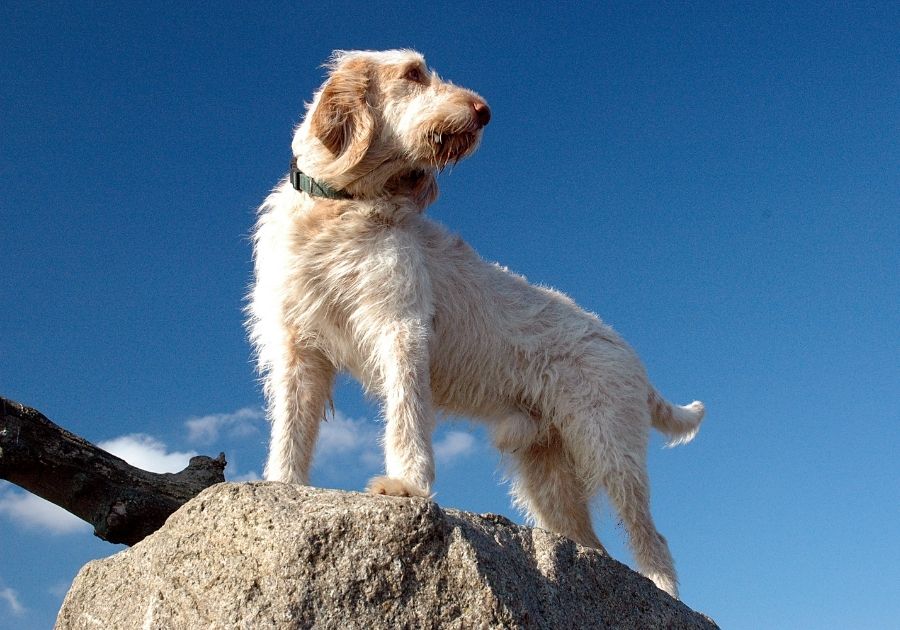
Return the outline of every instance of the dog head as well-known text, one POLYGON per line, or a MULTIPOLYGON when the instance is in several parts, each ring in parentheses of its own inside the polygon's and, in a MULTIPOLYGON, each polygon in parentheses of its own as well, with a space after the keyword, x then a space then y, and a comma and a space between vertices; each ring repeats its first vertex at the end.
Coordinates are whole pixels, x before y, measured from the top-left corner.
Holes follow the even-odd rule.
POLYGON ((427 204, 436 195, 435 172, 474 153, 491 115, 487 102, 475 93, 444 81, 428 68, 423 57, 414 51, 398 50, 379 52, 360 51, 335 53, 328 65, 329 77, 317 93, 295 135, 293 149, 301 169, 335 187, 344 188, 356 196, 377 196, 407 183, 414 188, 412 195, 427 204))

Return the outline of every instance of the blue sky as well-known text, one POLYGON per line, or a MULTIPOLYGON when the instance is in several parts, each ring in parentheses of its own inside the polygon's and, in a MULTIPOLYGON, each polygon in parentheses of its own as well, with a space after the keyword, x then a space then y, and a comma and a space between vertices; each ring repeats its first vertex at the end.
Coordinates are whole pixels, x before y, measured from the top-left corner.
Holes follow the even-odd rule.
MULTIPOLYGON (((692 444, 665 451, 657 435, 649 446, 654 515, 677 561, 684 601, 729 628, 881 628, 899 619, 900 439, 900 9, 896 3, 552 3, 330 3, 328 7, 293 3, 134 4, 5 2, 0 5, 0 275, 0 394, 39 408, 58 423, 147 467, 179 468, 191 453, 228 453, 230 479, 252 479, 263 468, 266 429, 240 313, 251 272, 249 235, 257 205, 286 170, 292 128, 323 75, 319 66, 334 48, 416 47, 444 77, 481 92, 494 113, 478 154, 441 176, 442 197, 428 211, 488 258, 566 293, 613 325, 637 348, 658 388, 672 401, 704 400, 709 416, 692 444)), ((50 627, 69 581, 85 561, 118 551, 5 482, 0 485, 0 629, 50 627)), ((484 431, 463 422, 439 430, 437 501, 445 506, 517 516, 509 507, 499 456, 486 446, 484 431)), ((380 465, 378 407, 345 378, 336 391, 337 418, 328 425, 312 481, 324 486, 359 490, 380 465)), ((630 562, 616 518, 601 501, 596 511, 600 536, 617 558, 630 562)))

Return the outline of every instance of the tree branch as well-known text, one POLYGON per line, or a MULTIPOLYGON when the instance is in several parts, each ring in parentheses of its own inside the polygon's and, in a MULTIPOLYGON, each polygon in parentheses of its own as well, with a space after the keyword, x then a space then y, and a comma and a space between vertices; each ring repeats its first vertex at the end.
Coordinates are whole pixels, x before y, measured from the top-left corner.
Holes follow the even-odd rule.
POLYGON ((38 411, 0 396, 0 479, 5 479, 65 509, 93 526, 95 535, 112 543, 134 544, 161 527, 169 515, 205 488, 224 481, 225 456, 223 452, 215 459, 204 456, 192 457, 187 468, 178 473, 157 474, 139 469, 58 426, 38 411))

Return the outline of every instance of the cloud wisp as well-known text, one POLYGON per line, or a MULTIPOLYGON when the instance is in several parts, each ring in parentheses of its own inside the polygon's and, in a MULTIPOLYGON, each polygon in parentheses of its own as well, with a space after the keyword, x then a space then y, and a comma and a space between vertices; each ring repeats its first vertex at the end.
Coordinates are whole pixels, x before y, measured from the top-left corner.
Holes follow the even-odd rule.
POLYGON ((4 602, 12 615, 16 617, 23 617, 26 611, 25 607, 21 604, 17 591, 9 587, 0 587, 0 601, 4 602))
POLYGON ((231 482, 246 482, 261 481, 261 476, 255 471, 252 470, 242 474, 236 474, 235 476, 228 479, 227 480, 231 482))
POLYGON ((455 430, 450 430, 435 442, 433 447, 436 460, 438 464, 448 465, 473 453, 476 448, 476 441, 472 434, 467 432, 455 430))
POLYGON ((249 407, 245 407, 232 413, 212 414, 200 417, 189 418, 185 423, 188 433, 187 439, 191 444, 209 445, 214 443, 223 436, 229 438, 244 438, 260 432, 260 426, 265 419, 265 415, 262 409, 249 407))
MULTIPOLYGON (((343 478, 348 479, 375 472, 383 468, 384 458, 382 450, 384 424, 364 418, 352 419, 336 409, 333 417, 321 423, 314 461, 315 469, 327 471, 332 479, 343 478)), ((433 445, 436 462, 439 466, 451 465, 475 453, 478 448, 477 439, 469 432, 451 429, 443 431, 439 430, 433 445)))
POLYGON ((0 514, 9 520, 24 528, 36 528, 53 535, 67 534, 77 532, 86 533, 91 531, 90 525, 62 508, 35 495, 0 486, 0 514))
POLYGON ((382 426, 365 418, 355 419, 349 417, 336 409, 333 415, 320 424, 319 436, 317 441, 314 462, 319 463, 326 463, 346 457, 353 457, 367 469, 375 469, 381 464, 380 443, 382 432, 382 426))
POLYGON ((166 444, 147 434, 137 433, 122 436, 99 443, 99 447, 123 459, 133 466, 155 473, 171 473, 180 472, 188 465, 190 458, 197 455, 197 451, 173 452, 167 452, 166 444))

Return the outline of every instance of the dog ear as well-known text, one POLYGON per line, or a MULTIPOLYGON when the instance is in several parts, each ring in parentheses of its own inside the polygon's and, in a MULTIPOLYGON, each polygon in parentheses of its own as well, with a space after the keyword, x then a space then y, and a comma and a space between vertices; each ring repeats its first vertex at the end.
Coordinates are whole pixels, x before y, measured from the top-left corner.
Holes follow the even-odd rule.
POLYGON ((370 66, 365 60, 356 59, 344 62, 335 67, 320 93, 316 107, 312 114, 310 130, 335 157, 337 170, 345 172, 360 162, 372 143, 375 123, 366 99, 366 94, 370 80, 370 66))

